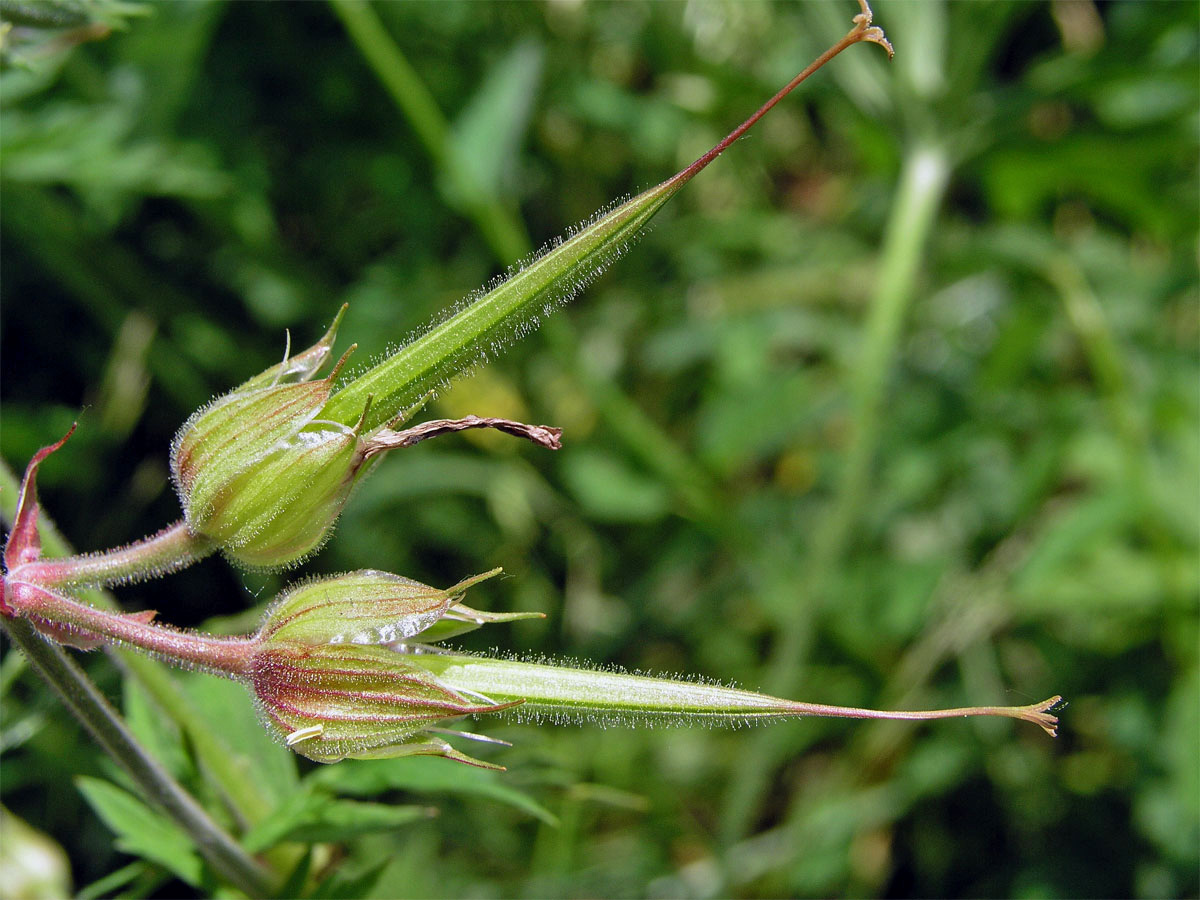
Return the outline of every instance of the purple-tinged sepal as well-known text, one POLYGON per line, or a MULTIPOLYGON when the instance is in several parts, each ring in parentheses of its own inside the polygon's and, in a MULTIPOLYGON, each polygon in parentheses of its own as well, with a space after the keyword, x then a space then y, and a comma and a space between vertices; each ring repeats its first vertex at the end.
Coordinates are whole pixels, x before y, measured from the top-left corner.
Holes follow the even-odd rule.
POLYGON ((421 733, 425 728, 445 720, 508 709, 520 702, 498 703, 454 691, 404 657, 383 647, 349 643, 313 645, 269 638, 258 643, 248 674, 266 728, 297 752, 318 762, 331 763, 347 758, 373 758, 434 753, 445 756, 455 752, 430 746, 437 741, 421 733))

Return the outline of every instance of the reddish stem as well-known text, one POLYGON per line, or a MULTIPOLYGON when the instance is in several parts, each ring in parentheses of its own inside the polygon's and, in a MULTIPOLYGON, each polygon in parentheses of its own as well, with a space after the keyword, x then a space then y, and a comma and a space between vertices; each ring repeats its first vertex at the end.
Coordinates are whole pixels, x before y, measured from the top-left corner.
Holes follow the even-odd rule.
POLYGON ((1025 706, 981 706, 934 710, 904 711, 877 710, 808 703, 793 703, 792 710, 795 714, 864 719, 924 720, 979 716, 998 716, 1024 720, 1039 725, 1052 737, 1056 736, 1058 718, 1051 712, 1063 702, 1061 696, 1056 695, 1038 703, 1025 706))
POLYGON ((85 642, 120 643, 167 659, 175 664, 192 665, 214 673, 236 678, 248 677, 251 656, 258 639, 254 637, 219 637, 153 624, 145 613, 123 614, 100 610, 24 580, 17 580, 10 574, 5 583, 5 599, 11 608, 40 628, 45 628, 55 637, 73 633, 85 642))
POLYGON ((855 27, 808 66, 721 141, 686 168, 671 178, 666 184, 684 184, 708 165, 759 121, 768 112, 800 84, 848 47, 863 41, 878 43, 886 49, 890 57, 894 51, 880 28, 871 26, 872 14, 865 0, 859 0, 862 11, 855 19, 855 27))
POLYGON ((48 559, 40 559, 15 567, 10 574, 23 580, 47 586, 92 585, 110 585, 143 578, 157 577, 179 570, 210 554, 215 548, 211 542, 191 532, 182 519, 155 534, 120 548, 98 553, 48 559))

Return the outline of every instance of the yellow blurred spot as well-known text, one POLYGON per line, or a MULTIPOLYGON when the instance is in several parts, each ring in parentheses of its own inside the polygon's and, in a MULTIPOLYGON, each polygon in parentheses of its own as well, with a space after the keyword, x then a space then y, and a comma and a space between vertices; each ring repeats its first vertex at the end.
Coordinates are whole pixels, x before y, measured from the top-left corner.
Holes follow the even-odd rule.
POLYGON ((776 463, 774 478, 778 488, 789 493, 801 494, 811 490, 815 483, 817 474, 816 460, 810 450, 799 448, 795 448, 784 453, 776 463))
MULTIPOLYGON (((435 402, 439 414, 449 418, 460 418, 470 415, 505 418, 523 422, 529 421, 529 411, 520 393, 510 379, 495 366, 478 369, 474 374, 457 382, 435 402)), ((487 429, 462 432, 462 438, 491 451, 516 452, 520 443, 499 432, 487 429)))

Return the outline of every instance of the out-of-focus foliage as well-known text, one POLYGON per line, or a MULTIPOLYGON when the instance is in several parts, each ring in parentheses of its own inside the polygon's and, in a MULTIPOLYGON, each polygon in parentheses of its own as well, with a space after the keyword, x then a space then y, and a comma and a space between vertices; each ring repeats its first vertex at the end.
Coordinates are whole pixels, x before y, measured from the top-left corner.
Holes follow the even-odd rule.
MULTIPOLYGON (((99 653, 86 662, 170 769, 280 870, 325 877, 319 896, 778 896, 782 895, 1195 896, 1200 835, 1200 685, 1197 624, 1200 497, 1200 300, 1197 293, 1197 5, 1182 3, 879 3, 875 13, 898 49, 890 66, 874 48, 852 48, 686 188, 646 239, 568 310, 434 403, 437 413, 502 415, 563 425, 568 446, 556 455, 471 434, 395 454, 352 500, 336 537, 307 571, 379 567, 438 585, 502 564, 509 576, 472 594, 481 607, 546 610, 548 619, 470 634, 459 642, 670 673, 694 673, 818 702, 903 707, 1027 702, 1059 691, 1070 699, 1058 741, 1011 722, 863 723, 811 720, 751 732, 606 730, 473 723, 516 747, 488 755, 511 768, 503 777, 432 759, 302 766, 260 732, 241 689, 200 675, 183 678, 197 720, 245 763, 260 797, 236 814, 172 719, 99 653), (905 217, 899 186, 906 177, 935 214, 905 217), (880 286, 879 263, 890 252, 896 281, 880 286)), ((42 471, 45 505, 77 547, 95 549, 136 538, 179 516, 166 471, 169 439, 193 409, 281 357, 286 329, 306 343, 349 301, 342 337, 372 359, 527 251, 619 196, 660 181, 704 150, 844 30, 854 5, 698 0, 685 3, 379 3, 383 47, 406 58, 436 115, 402 111, 341 16, 322 3, 6 4, 0 103, 4 459, 16 467, 80 417, 80 432, 42 471), (68 21, 28 22, 28 9, 60 10, 68 21)), ((85 896, 209 895, 212 880, 184 837, 147 808, 11 652, 1 667, 4 806, 66 848, 85 896)), ((121 590, 121 601, 181 625, 242 629, 288 577, 240 573, 213 559, 168 580, 121 590)))

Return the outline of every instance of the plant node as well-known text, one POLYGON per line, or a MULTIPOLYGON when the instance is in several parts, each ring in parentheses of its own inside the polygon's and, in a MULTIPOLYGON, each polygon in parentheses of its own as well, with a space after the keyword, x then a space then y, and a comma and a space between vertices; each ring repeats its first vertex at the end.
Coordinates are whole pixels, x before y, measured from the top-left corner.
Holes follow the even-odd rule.
POLYGON ((853 20, 856 26, 852 34, 857 35, 857 40, 875 43, 884 48, 889 55, 889 59, 894 57, 894 49, 881 28, 877 26, 872 26, 873 13, 866 0, 859 0, 861 11, 853 20))

